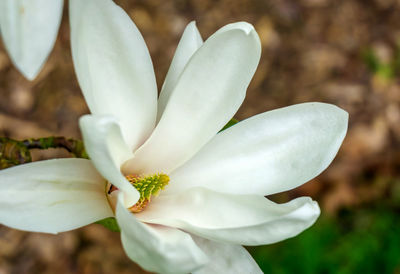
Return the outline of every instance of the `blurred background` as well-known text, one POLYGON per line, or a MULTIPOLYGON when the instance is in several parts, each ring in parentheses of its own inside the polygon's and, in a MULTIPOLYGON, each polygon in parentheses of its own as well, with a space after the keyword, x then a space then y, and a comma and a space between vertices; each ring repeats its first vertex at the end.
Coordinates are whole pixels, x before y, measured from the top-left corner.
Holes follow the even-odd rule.
MULTIPOLYGON (((237 21, 246 21, 252 23, 260 36, 263 49, 260 65, 250 85, 245 102, 235 117, 241 120, 261 112, 302 102, 317 101, 336 104, 350 113, 349 131, 340 152, 330 167, 314 180, 295 190, 270 197, 276 201, 283 202, 298 196, 307 195, 318 201, 322 209, 322 215, 315 225, 297 237, 274 245, 248 248, 265 273, 400 273, 400 18, 400 0, 234 0, 180 0, 174 1, 152 0, 115 1, 126 10, 142 32, 151 53, 160 88, 180 37, 187 23, 195 19, 204 39, 226 24, 237 21)), ((89 112, 75 77, 70 50, 68 10, 65 4, 62 23, 55 47, 39 77, 33 82, 27 81, 11 64, 2 44, 0 46, 0 135, 18 139, 56 135, 79 138, 78 120, 80 116, 89 112)), ((0 273, 145 273, 128 259, 122 249, 118 233, 111 232, 99 225, 91 225, 87 227, 55 236, 17 231, 0 226, 0 273)), ((67 156, 64 151, 50 150, 43 153, 34 153, 35 158, 67 156)))

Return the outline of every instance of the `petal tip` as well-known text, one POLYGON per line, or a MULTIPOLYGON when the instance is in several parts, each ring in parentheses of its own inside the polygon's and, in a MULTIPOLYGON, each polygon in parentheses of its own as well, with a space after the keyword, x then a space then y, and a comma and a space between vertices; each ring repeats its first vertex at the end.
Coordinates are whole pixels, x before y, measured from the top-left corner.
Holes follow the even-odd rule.
POLYGON ((343 120, 347 122, 349 117, 349 113, 345 110, 335 105, 331 104, 326 104, 329 105, 333 108, 331 109, 333 109, 338 113, 338 117, 342 118, 343 120))
POLYGON ((41 68, 38 69, 34 71, 30 71, 24 70, 20 68, 18 68, 20 72, 21 72, 24 77, 30 81, 33 81, 38 75, 41 69, 41 68))
POLYGON ((93 115, 89 114, 88 114, 81 116, 79 119, 79 126, 82 132, 83 132, 83 129, 89 126, 93 123, 93 115))
POLYGON ((220 29, 220 31, 240 31, 246 38, 251 40, 255 47, 254 49, 257 53, 258 59, 260 58, 261 54, 261 42, 258 34, 255 29, 253 25, 247 22, 242 21, 240 22, 232 23, 227 25, 220 29))
POLYGON ((319 205, 317 201, 312 200, 311 202, 312 208, 314 211, 315 218, 318 218, 321 213, 321 211, 319 205))
POLYGON ((199 31, 197 27, 196 21, 194 20, 193 20, 186 26, 185 31, 186 33, 186 31, 192 34, 192 35, 195 41, 197 41, 198 47, 199 47, 203 44, 203 40, 199 31))
POLYGON ((230 24, 229 25, 231 29, 235 29, 242 30, 246 35, 250 35, 253 32, 255 32, 255 30, 252 24, 242 21, 240 22, 238 22, 230 24))
POLYGON ((189 22, 188 26, 195 27, 197 27, 197 24, 195 20, 193 20, 189 22))
POLYGON ((337 123, 336 124, 347 128, 349 117, 349 113, 345 110, 335 105, 327 103, 315 102, 309 102, 311 103, 306 103, 304 104, 309 104, 317 109, 322 112, 327 112, 333 115, 334 119, 337 123))
POLYGON ((333 105, 330 106, 332 106, 332 110, 335 112, 336 116, 336 126, 341 129, 344 133, 345 134, 347 133, 349 117, 349 113, 345 110, 337 106, 333 105))
POLYGON ((92 123, 98 126, 107 126, 111 124, 116 123, 118 124, 118 122, 117 118, 111 115, 101 115, 85 114, 87 115, 83 115, 79 120, 79 123, 80 127, 81 127, 89 123, 92 123))

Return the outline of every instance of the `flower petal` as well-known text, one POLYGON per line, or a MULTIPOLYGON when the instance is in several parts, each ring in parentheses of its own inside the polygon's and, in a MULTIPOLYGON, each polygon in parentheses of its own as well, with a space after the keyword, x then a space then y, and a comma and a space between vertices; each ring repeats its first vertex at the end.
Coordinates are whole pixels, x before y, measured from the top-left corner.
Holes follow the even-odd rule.
POLYGON ((188 273, 197 269, 207 263, 208 259, 205 255, 189 235, 177 229, 162 226, 150 225, 139 222, 132 213, 129 212, 124 206, 123 196, 119 194, 117 204, 116 215, 117 221, 121 229, 121 238, 123 246, 129 258, 136 262, 142 267, 148 271, 163 273, 188 273))
POLYGON ((154 72, 150 56, 142 36, 137 28, 126 13, 111 0, 70 0, 71 44, 74 64, 79 82, 89 108, 93 114, 107 114, 115 116, 121 126, 123 137, 131 149, 135 149, 144 142, 154 128, 157 108, 157 90, 154 72))
POLYGON ((303 184, 318 175, 327 168, 336 155, 347 131, 348 113, 335 106, 321 103, 305 103, 275 110, 257 115, 241 122, 219 134, 188 162, 170 175, 171 183, 165 191, 169 193, 184 191, 188 188, 199 186, 221 192, 241 194, 252 194, 267 195, 288 190, 303 184))
POLYGON ((132 156, 132 154, 122 137, 120 128, 114 117, 108 116, 85 115, 80 120, 80 125, 86 150, 96 168, 102 175, 106 179, 119 189, 125 193, 126 197, 127 206, 131 206, 137 202, 140 196, 138 192, 121 173, 120 168, 121 164, 132 156))
POLYGON ((191 21, 187 26, 184 31, 180 41, 178 45, 173 59, 163 85, 159 98, 158 103, 157 120, 158 122, 163 113, 166 105, 167 104, 171 94, 178 81, 179 77, 187 63, 192 56, 200 47, 204 43, 194 21, 191 21))
POLYGON ((0 223, 13 228, 29 231, 37 232, 56 233, 75 229, 105 218, 114 216, 105 196, 105 181, 97 172, 89 160, 81 159, 57 159, 30 163, 17 166, 0 171, 0 223))
POLYGON ((247 245, 258 245, 275 243, 297 235, 312 225, 320 214, 320 210, 317 203, 306 197, 299 198, 284 204, 276 204, 262 196, 254 195, 237 195, 220 193, 202 188, 193 188, 185 192, 175 195, 161 195, 153 200, 143 212, 136 214, 137 218, 144 222, 175 227, 210 240, 221 241, 234 244, 247 245))
POLYGON ((136 151, 134 158, 124 165, 124 169, 132 170, 138 173, 148 173, 161 172, 168 173, 188 160, 226 124, 236 112, 243 101, 247 87, 256 69, 260 56, 261 48, 259 38, 251 24, 241 22, 226 26, 215 33, 195 53, 190 59, 181 75, 177 84, 170 97, 163 114, 156 128, 145 144, 136 151))
POLYGON ((235 245, 223 243, 219 243, 212 241, 199 237, 192 235, 192 237, 195 241, 198 246, 209 256, 210 262, 204 267, 198 270, 193 272, 193 274, 218 274, 222 273, 239 274, 256 274, 263 273, 262 271, 247 250, 243 247, 239 245, 235 245))
POLYGON ((1 34, 6 48, 14 64, 27 79, 33 80, 40 71, 44 64, 54 45, 61 20, 63 8, 63 0, 2 0, 0 3, 0 24, 1 34))

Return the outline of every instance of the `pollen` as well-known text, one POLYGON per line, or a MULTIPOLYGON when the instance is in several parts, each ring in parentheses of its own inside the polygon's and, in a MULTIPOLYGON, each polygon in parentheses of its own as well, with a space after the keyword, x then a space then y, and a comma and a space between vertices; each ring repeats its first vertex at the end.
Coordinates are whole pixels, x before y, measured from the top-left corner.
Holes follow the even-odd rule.
POLYGON ((159 195, 160 191, 164 189, 169 182, 170 178, 165 174, 158 174, 150 176, 144 176, 142 177, 134 175, 127 175, 126 178, 138 191, 140 195, 139 201, 133 206, 129 210, 134 213, 141 212, 150 202, 152 197, 155 197, 159 195))

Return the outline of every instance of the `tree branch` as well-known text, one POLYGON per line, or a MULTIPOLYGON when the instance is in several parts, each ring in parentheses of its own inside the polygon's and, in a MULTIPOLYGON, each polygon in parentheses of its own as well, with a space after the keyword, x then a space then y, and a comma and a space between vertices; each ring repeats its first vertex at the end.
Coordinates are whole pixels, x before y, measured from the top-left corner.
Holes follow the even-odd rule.
POLYGON ((27 163, 33 161, 30 153, 30 149, 40 149, 59 148, 63 148, 70 152, 75 157, 88 159, 88 156, 86 152, 82 141, 69 138, 61 137, 53 137, 39 138, 37 139, 33 138, 20 141, 5 137, 0 137, 0 169, 6 168, 21 164, 27 163))

